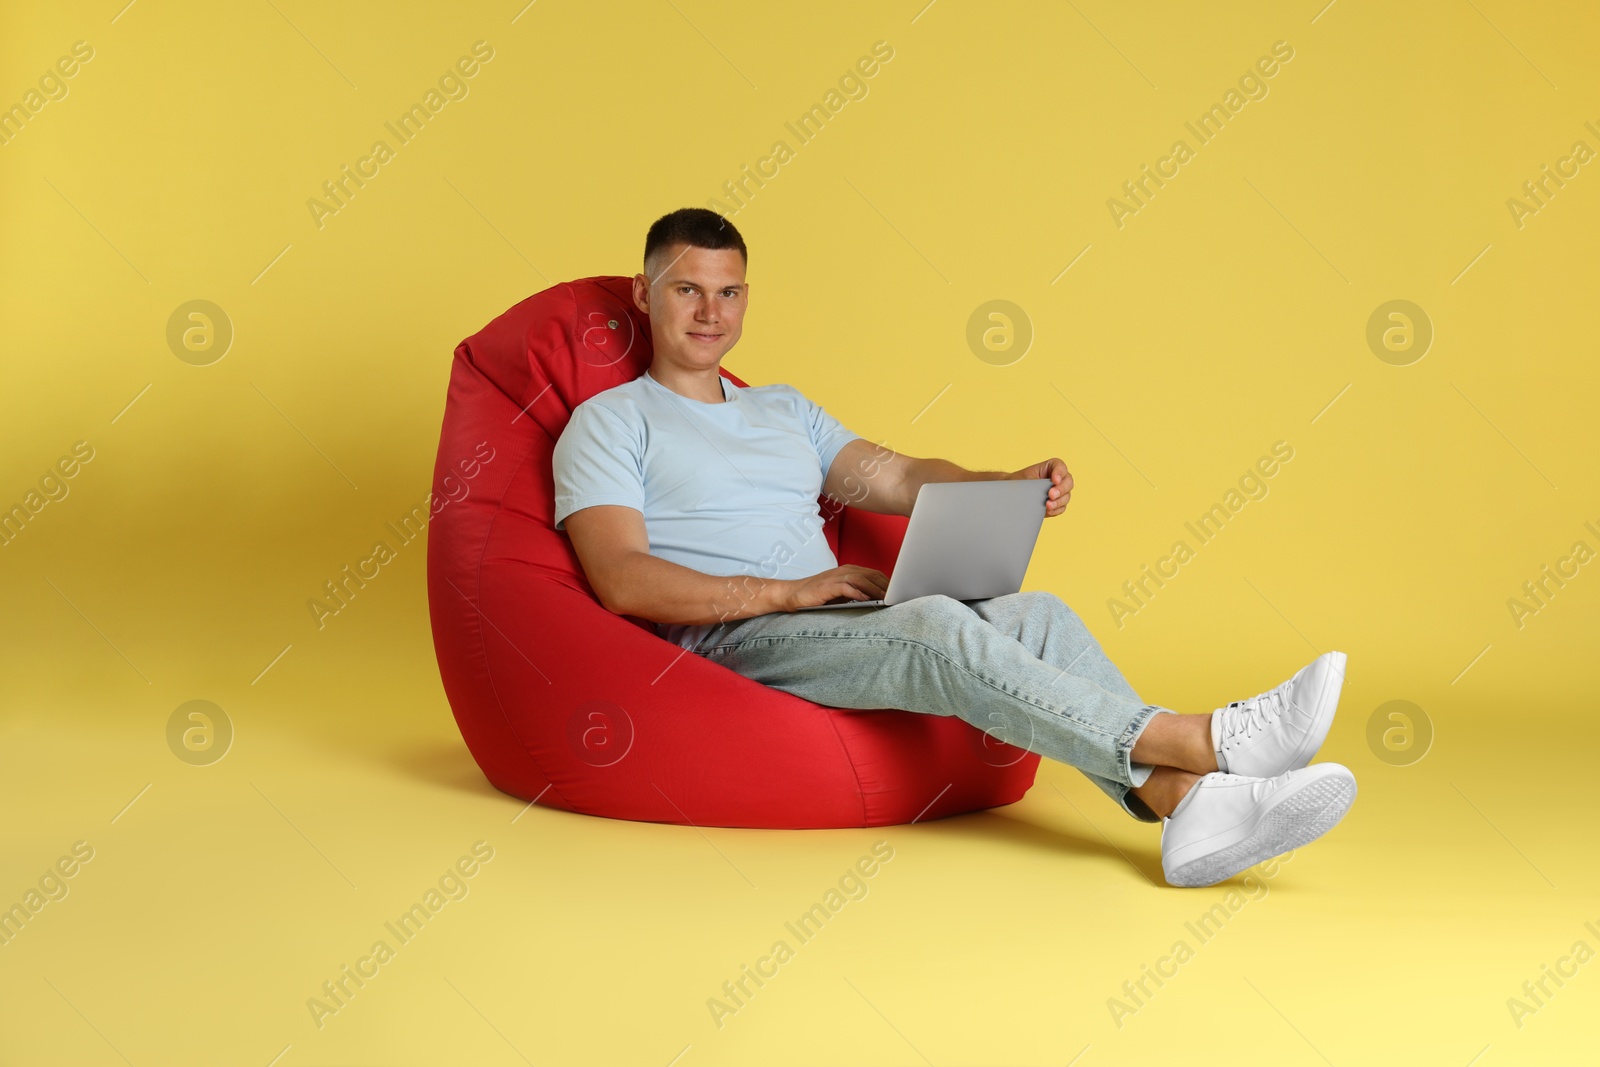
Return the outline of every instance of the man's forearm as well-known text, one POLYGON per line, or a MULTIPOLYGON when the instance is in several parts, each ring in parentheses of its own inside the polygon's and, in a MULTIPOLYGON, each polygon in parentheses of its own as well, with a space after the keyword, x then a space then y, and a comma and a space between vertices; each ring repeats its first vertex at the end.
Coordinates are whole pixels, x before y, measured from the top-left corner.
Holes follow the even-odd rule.
POLYGON ((910 465, 901 488, 901 498, 904 510, 901 514, 909 515, 922 485, 927 483, 1007 479, 1013 476, 1007 472, 969 470, 944 459, 931 458, 916 460, 910 465))
POLYGON ((630 615, 656 623, 693 625, 728 621, 784 610, 783 603, 789 581, 750 575, 715 576, 639 551, 618 567, 607 608, 619 614, 630 615))

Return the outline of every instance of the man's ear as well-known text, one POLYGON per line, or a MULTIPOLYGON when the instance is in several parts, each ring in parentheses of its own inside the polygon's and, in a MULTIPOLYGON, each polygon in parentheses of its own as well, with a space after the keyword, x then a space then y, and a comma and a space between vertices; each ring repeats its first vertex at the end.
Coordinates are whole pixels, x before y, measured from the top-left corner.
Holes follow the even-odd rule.
POLYGON ((649 281, 645 274, 634 275, 632 293, 634 303, 638 310, 649 316, 649 281))

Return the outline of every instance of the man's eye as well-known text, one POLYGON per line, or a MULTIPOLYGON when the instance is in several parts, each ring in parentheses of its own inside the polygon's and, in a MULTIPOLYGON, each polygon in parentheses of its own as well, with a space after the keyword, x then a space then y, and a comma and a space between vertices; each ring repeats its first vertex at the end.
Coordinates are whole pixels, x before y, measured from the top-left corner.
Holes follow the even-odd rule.
POLYGON ((679 286, 679 292, 682 293, 692 291, 692 287, 688 286, 679 286))

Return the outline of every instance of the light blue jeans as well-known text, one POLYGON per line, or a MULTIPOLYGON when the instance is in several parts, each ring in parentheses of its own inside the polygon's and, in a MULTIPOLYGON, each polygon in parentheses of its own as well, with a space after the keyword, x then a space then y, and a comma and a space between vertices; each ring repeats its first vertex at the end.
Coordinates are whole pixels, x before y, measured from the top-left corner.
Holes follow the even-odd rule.
POLYGON ((704 635, 693 651, 748 678, 826 706, 850 709, 896 709, 961 718, 1002 741, 1078 768, 1134 818, 1154 822, 1158 817, 1129 790, 1144 783, 1154 768, 1131 761, 1133 744, 1154 715, 1172 711, 1142 702, 1073 610, 1052 592, 1031 591, 964 602, 940 595, 926 596, 889 606, 772 613, 719 623, 704 635))

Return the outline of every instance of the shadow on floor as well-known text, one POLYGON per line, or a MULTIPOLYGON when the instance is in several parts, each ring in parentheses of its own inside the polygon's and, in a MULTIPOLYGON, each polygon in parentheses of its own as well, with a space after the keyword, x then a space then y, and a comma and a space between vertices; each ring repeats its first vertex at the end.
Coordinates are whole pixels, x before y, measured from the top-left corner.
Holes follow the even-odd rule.
MULTIPOLYGON (((1113 844, 1092 821, 1088 832, 1039 824, 1008 807, 958 815, 914 824, 917 834, 931 834, 992 847, 999 841, 1023 849, 1047 851, 1065 855, 1097 857, 1114 869, 1132 868, 1144 883, 1157 888, 1166 888, 1160 859, 1158 826, 1150 826, 1150 848, 1132 848, 1113 844)), ((510 810, 525 803, 492 787, 460 739, 400 742, 391 747, 367 750, 368 757, 418 781, 477 796, 502 798, 510 810)), ((1108 809, 1107 820, 1125 816, 1115 809, 1108 809)), ((553 808, 551 814, 572 815, 553 808)), ((883 828, 887 830, 903 829, 905 825, 883 828)))
POLYGON ((1055 852, 1075 856, 1094 856, 1122 869, 1132 868, 1152 887, 1167 889, 1161 865, 1158 827, 1151 826, 1152 839, 1157 846, 1152 850, 1121 848, 1111 843, 1097 832, 1085 835, 1032 822, 1019 815, 1008 814, 1006 808, 954 816, 918 825, 922 832, 939 829, 953 838, 968 838, 988 844, 1001 841, 1032 850, 1055 852))
POLYGON ((490 784, 463 743, 431 742, 400 745, 375 755, 398 771, 421 781, 476 795, 504 798, 509 803, 517 802, 490 784))

